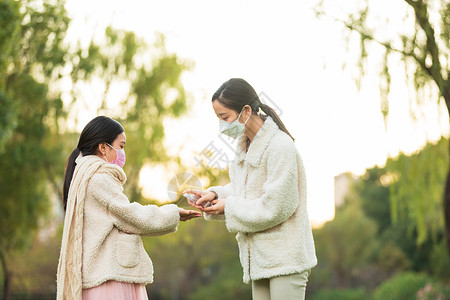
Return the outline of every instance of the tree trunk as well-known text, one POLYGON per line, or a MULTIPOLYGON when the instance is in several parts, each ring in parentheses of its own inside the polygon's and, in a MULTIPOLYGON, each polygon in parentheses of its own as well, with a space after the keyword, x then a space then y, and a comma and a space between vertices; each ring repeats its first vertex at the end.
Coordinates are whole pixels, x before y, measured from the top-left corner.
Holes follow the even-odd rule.
MULTIPOLYGON (((444 201, 444 210, 445 230, 445 235, 447 244, 447 248, 449 257, 450 257, 450 167, 448 170, 446 182, 443 203, 444 201)), ((449 154, 450 152, 450 147, 449 148, 449 154)), ((450 145, 450 141, 449 144, 450 145)))
MULTIPOLYGON (((450 164, 449 162, 447 173, 447 177, 445 186, 445 190, 443 200, 444 215, 445 231, 445 236, 447 244, 447 248, 449 257, 450 257, 450 164)), ((449 118, 450 116, 450 84, 449 84, 446 90, 447 95, 443 95, 446 103, 447 110, 449 114, 449 118)), ((449 160, 450 158, 450 139, 449 141, 448 149, 449 153, 449 160)), ((450 72, 449 75, 450 76, 450 72)), ((450 81, 450 77, 449 78, 450 81)))
POLYGON ((4 253, 0 253, 0 258, 2 266, 3 272, 4 281, 3 284, 3 300, 7 300, 11 299, 11 274, 8 269, 7 266, 5 258, 4 253))

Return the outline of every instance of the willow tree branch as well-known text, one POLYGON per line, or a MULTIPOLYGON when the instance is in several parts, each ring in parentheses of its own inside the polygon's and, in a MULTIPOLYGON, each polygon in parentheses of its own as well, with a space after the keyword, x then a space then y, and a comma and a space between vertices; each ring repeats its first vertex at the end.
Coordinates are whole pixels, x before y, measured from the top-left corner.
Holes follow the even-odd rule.
POLYGON ((345 22, 341 20, 338 21, 340 21, 349 29, 358 33, 362 37, 369 40, 374 42, 386 48, 387 50, 399 53, 403 55, 404 56, 412 58, 431 76, 431 70, 430 68, 426 66, 425 59, 423 59, 418 56, 413 52, 411 51, 407 51, 393 47, 392 46, 389 42, 385 42, 377 40, 375 37, 352 25, 345 22))
POLYGON ((390 42, 385 42, 378 40, 371 34, 362 28, 338 18, 329 15, 320 10, 316 9, 317 16, 324 15, 333 20, 342 24, 350 30, 356 32, 364 39, 372 41, 386 48, 387 50, 398 53, 406 57, 414 59, 418 65, 425 71, 436 84, 440 94, 444 97, 450 113, 450 71, 448 74, 447 79, 444 79, 442 73, 442 66, 439 59, 439 49, 436 41, 434 28, 429 21, 428 16, 428 8, 426 3, 422 0, 403 0, 414 9, 417 24, 418 24, 425 34, 426 38, 426 44, 424 50, 425 54, 420 56, 413 52, 415 50, 409 51, 393 47, 390 42), (431 58, 431 65, 427 65, 426 60, 428 53, 431 58))
POLYGON ((417 24, 418 24, 425 34, 426 38, 426 51, 430 54, 431 58, 431 64, 429 73, 430 75, 436 83, 439 89, 441 95, 445 97, 446 93, 446 83, 443 77, 441 72, 442 68, 439 58, 439 48, 436 41, 435 35, 435 31, 429 20, 427 4, 422 0, 403 0, 408 4, 414 9, 417 24))
POLYGON ((389 42, 385 42, 378 40, 372 35, 355 26, 354 25, 343 20, 326 14, 322 11, 316 10, 316 15, 323 15, 337 22, 342 23, 346 27, 352 31, 356 32, 362 37, 369 40, 374 42, 382 46, 391 51, 399 53, 404 56, 413 58, 417 63, 429 73, 430 72, 429 68, 425 65, 425 60, 417 56, 414 52, 410 52, 392 47, 389 42))

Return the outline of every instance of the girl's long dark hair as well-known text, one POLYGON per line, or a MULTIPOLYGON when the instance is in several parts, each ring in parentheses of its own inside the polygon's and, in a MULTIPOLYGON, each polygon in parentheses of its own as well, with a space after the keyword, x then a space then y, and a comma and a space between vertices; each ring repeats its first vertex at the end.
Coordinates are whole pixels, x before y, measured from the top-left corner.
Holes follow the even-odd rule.
MULTIPOLYGON (((260 108, 265 114, 265 115, 270 116, 282 131, 289 135, 294 140, 295 140, 289 132, 275 111, 269 106, 261 102, 260 98, 252 86, 246 81, 240 78, 231 78, 220 86, 220 88, 212 95, 212 101, 216 100, 226 107, 240 113, 245 105, 249 105, 252 109, 252 113, 258 113, 260 108)), ((266 116, 258 114, 265 121, 266 116)))
POLYGON ((75 161, 81 152, 83 156, 90 155, 94 155, 97 153, 98 145, 106 142, 107 143, 112 144, 119 134, 125 131, 120 123, 108 117, 102 116, 98 116, 90 121, 84 128, 80 136, 78 144, 69 157, 65 175, 63 193, 63 198, 64 210, 66 210, 68 194, 73 175, 76 165, 75 161))

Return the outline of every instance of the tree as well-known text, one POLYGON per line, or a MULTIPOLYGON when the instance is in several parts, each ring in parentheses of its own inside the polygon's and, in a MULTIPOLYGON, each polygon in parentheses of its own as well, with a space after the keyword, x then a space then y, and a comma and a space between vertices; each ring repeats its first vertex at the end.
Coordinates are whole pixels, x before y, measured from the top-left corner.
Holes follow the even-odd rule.
POLYGON ((0 41, 3 41, 0 45, 0 111, 2 112, 0 116, 0 153, 3 151, 5 142, 11 134, 17 123, 17 116, 13 107, 13 103, 4 93, 6 82, 6 74, 9 62, 8 60, 12 53, 14 46, 19 41, 20 19, 18 2, 6 1, 2 0, 0 3, 0 41))
MULTIPOLYGON (((377 227, 374 221, 366 217, 362 211, 359 204, 356 200, 351 203, 336 211, 336 216, 334 220, 325 224, 323 227, 314 231, 317 254, 320 263, 311 275, 312 289, 318 290, 324 287, 331 288, 349 288, 360 284, 364 279, 365 275, 370 267, 374 262, 376 258, 376 254, 379 249, 379 241, 376 239, 377 235, 377 227)), ((372 273, 371 278, 367 283, 377 284, 372 273)))
POLYGON ((442 191, 446 184, 447 167, 449 159, 448 154, 448 139, 442 138, 437 144, 428 144, 416 154, 409 156, 402 154, 395 159, 388 159, 386 166, 387 173, 385 176, 390 184, 391 196, 391 210, 394 223, 401 221, 417 224, 414 229, 417 233, 417 240, 419 244, 423 243, 426 239, 430 237, 434 239, 443 233, 444 223, 444 217, 442 213, 441 199, 442 191))
POLYGON ((104 83, 105 93, 99 112, 108 114, 123 122, 127 130, 129 143, 126 170, 129 176, 128 189, 132 191, 130 200, 142 200, 138 182, 139 174, 142 164, 149 161, 162 161, 166 157, 163 144, 164 133, 163 122, 165 118, 180 116, 187 108, 185 93, 179 81, 181 73, 188 67, 175 55, 166 52, 162 34, 150 53, 150 47, 130 32, 115 30, 111 28, 106 29, 106 39, 99 44, 91 43, 86 50, 79 45, 71 46, 63 41, 70 22, 63 1, 28 1, 0 0, 0 190, 2 197, 0 204, 0 259, 4 275, 3 296, 7 300, 11 295, 11 275, 8 257, 13 253, 26 249, 43 219, 49 211, 51 197, 57 196, 62 199, 62 179, 64 171, 64 163, 75 146, 77 137, 67 125, 67 118, 72 116, 72 107, 81 98, 76 87, 96 79, 104 83), (119 109, 108 106, 110 86, 124 82, 129 88, 129 97, 122 99, 119 109), (62 103, 60 82, 64 79, 68 79, 72 84, 70 103, 62 103))
MULTIPOLYGON (((445 184, 447 151, 447 139, 442 138, 438 143, 428 143, 423 149, 411 155, 402 154, 398 157, 388 159, 384 168, 374 167, 368 170, 355 184, 355 191, 360 200, 362 209, 367 216, 378 224, 378 238, 382 244, 394 243, 409 258, 411 270, 419 272, 428 272, 440 278, 448 278, 448 272, 442 272, 437 270, 448 268, 448 256, 442 256, 441 247, 445 244, 443 218, 441 211, 441 192, 445 184), (415 214, 422 214, 419 217, 407 212, 405 205, 407 201, 416 205, 415 214), (416 218, 421 220, 421 226, 415 227, 407 226, 416 218), (426 199, 427 207, 421 207, 422 199, 426 199), (422 231, 428 228, 432 229, 427 235, 422 231), (403 198, 392 201, 392 197, 403 198), (395 220, 391 217, 391 212, 395 216, 395 220)), ((382 260, 382 264, 389 260, 382 260)))
MULTIPOLYGON (((389 101, 395 101, 389 97, 392 69, 388 61, 394 58, 400 58, 404 66, 404 73, 407 83, 414 88, 416 97, 410 101, 422 102, 427 96, 428 88, 435 90, 434 103, 439 104, 442 99, 450 115, 450 2, 442 0, 427 1, 423 0, 407 0, 401 1, 404 12, 404 23, 410 26, 408 30, 398 31, 386 26, 387 20, 377 19, 373 12, 373 2, 366 0, 354 13, 346 14, 342 17, 335 18, 352 32, 356 32, 359 36, 360 42, 360 57, 359 61, 360 73, 360 79, 364 76, 364 72, 368 58, 376 58, 376 54, 372 54, 368 49, 374 46, 379 46, 384 52, 381 59, 380 80, 380 89, 382 98, 381 109, 386 121, 389 111, 389 101), (377 34, 384 29, 383 34, 377 34)), ((449 161, 446 160, 446 182, 442 196, 442 204, 440 210, 445 222, 445 230, 448 252, 450 257, 450 170, 449 161)), ((418 199, 421 203, 417 204, 400 197, 393 197, 393 206, 397 205, 396 201, 402 201, 401 205, 407 208, 406 214, 412 217, 415 225, 424 235, 429 228, 423 229, 422 213, 417 213, 417 206, 426 207, 426 198, 418 199)), ((318 16, 328 15, 326 4, 323 0, 317 9, 318 16)), ((419 242, 424 240, 422 233, 419 237, 419 242)), ((392 4, 386 3, 386 8, 392 4)), ((393 218, 397 218, 394 211, 393 218)), ((446 153, 450 153, 449 147, 446 153)), ((398 15, 399 19, 403 15, 398 15)))
POLYGON ((49 88, 49 83, 54 76, 58 76, 58 69, 64 65, 64 49, 61 45, 68 22, 62 3, 50 4, 45 3, 39 8, 34 7, 27 2, 1 1, 0 6, 0 84, 0 105, 2 109, 0 116, 0 192, 2 196, 0 203, 0 258, 2 265, 4 286, 3 297, 7 300, 11 294, 11 274, 7 256, 12 252, 23 249, 28 245, 40 221, 48 210, 49 204, 48 179, 53 178, 52 170, 55 165, 63 163, 60 153, 60 145, 54 137, 58 134, 57 121, 62 114, 62 102, 58 93, 53 93, 49 88))
MULTIPOLYGON (((127 136, 127 162, 124 168, 128 178, 126 187, 126 193, 131 201, 141 201, 142 197, 139 185, 139 176, 141 169, 145 163, 161 163, 174 159, 167 156, 163 142, 165 134, 163 121, 168 118, 177 118, 187 111, 188 106, 185 91, 180 80, 180 75, 190 67, 190 63, 179 58, 176 54, 168 53, 165 47, 165 42, 163 34, 158 34, 155 44, 151 47, 132 32, 116 30, 108 26, 105 31, 105 41, 98 43, 91 42, 86 55, 82 56, 85 50, 79 49, 77 55, 79 61, 74 66, 72 74, 75 86, 80 82, 86 85, 86 79, 101 78, 103 82, 103 97, 97 114, 106 114, 120 121, 124 126, 127 136), (113 98, 112 88, 120 84, 129 93, 119 100, 120 104, 117 108, 108 105, 109 100, 113 98)), ((73 95, 72 101, 76 101, 77 97, 73 95)))

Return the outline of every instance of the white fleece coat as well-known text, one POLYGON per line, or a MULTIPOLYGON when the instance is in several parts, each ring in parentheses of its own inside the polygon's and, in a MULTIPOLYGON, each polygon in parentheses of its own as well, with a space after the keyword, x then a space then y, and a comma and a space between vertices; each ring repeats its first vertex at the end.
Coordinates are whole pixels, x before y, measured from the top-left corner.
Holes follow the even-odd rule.
POLYGON ((153 236, 161 235, 176 231, 180 219, 179 214, 179 208, 175 205, 165 205, 160 207, 153 205, 142 205, 136 202, 130 203, 128 199, 123 193, 123 185, 126 180, 126 175, 120 167, 106 162, 97 156, 91 155, 85 157, 79 156, 76 161, 77 164, 70 188, 66 213, 60 259, 58 269, 58 284, 57 299, 81 299, 81 289, 95 287, 109 280, 124 282, 147 284, 153 282, 153 266, 151 260, 145 250, 140 235, 153 236))
POLYGON ((204 215, 207 220, 225 220, 227 229, 231 232, 237 232, 236 238, 238 242, 240 253, 240 259, 244 273, 243 279, 246 284, 254 280, 298 273, 313 268, 317 263, 311 227, 307 212, 306 179, 304 167, 300 156, 292 140, 287 134, 280 130, 272 118, 268 117, 252 141, 247 152, 245 150, 246 144, 244 134, 239 138, 236 150, 236 159, 230 163, 229 172, 231 182, 225 186, 215 186, 208 189, 217 193, 220 199, 225 199, 225 212, 223 216, 209 215, 204 215))

